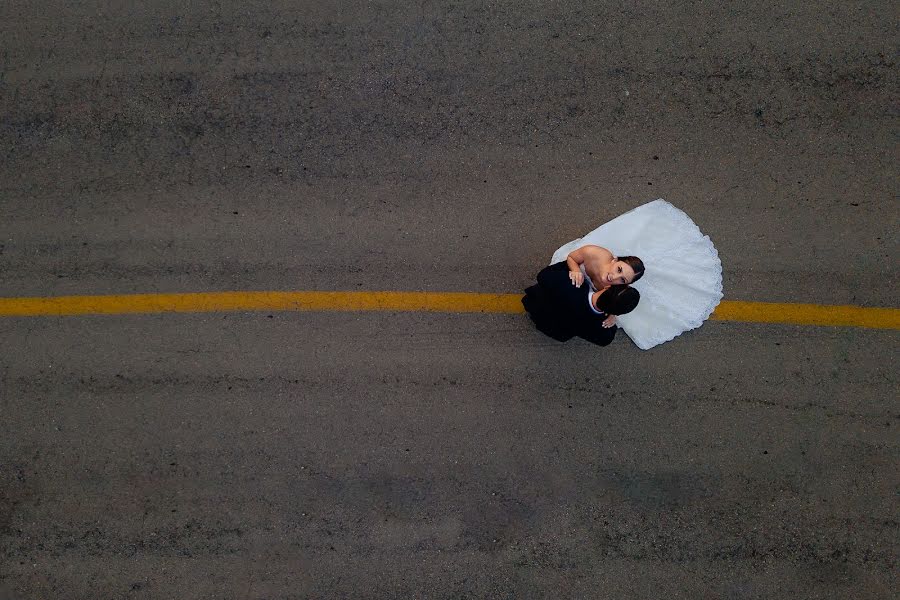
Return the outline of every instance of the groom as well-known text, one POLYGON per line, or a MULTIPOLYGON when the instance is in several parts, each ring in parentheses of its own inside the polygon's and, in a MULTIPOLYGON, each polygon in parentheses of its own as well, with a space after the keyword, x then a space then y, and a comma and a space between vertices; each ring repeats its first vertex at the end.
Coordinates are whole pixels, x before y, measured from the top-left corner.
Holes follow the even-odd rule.
POLYGON ((637 306, 640 296, 637 290, 627 285, 613 285, 599 293, 588 286, 575 287, 569 277, 569 267, 565 261, 545 267, 537 276, 537 284, 526 289, 522 304, 539 330, 558 341, 565 341, 577 336, 597 345, 605 346, 612 342, 618 328, 614 325, 604 327, 604 322, 612 315, 621 315, 630 312, 637 306))

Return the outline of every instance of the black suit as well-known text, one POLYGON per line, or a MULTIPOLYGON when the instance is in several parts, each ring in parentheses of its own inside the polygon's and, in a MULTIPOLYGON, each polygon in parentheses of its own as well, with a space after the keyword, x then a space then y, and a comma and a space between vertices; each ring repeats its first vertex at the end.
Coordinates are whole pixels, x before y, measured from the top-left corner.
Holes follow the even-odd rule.
POLYGON ((607 346, 614 338, 618 327, 603 328, 602 324, 608 315, 595 313, 589 305, 587 282, 576 288, 570 280, 568 267, 565 262, 560 262, 543 269, 537 276, 538 283, 526 289, 522 303, 539 330, 558 341, 567 341, 576 335, 596 345, 607 346))

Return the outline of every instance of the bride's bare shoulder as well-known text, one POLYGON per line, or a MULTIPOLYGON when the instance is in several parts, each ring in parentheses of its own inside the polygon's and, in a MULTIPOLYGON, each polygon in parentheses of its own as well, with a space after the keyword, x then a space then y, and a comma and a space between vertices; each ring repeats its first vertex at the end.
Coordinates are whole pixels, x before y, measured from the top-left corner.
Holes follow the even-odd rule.
POLYGON ((588 254, 594 257, 600 258, 605 260, 610 259, 614 256, 608 249, 600 246, 594 245, 586 245, 581 248, 588 254))

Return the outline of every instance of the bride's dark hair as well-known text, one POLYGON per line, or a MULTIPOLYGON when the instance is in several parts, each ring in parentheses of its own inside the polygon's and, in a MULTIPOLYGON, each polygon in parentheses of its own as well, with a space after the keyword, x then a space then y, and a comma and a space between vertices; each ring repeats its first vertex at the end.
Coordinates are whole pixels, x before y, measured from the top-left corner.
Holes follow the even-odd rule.
POLYGON ((626 314, 634 310, 638 304, 641 296, 637 290, 627 285, 612 285, 597 297, 596 304, 598 309, 610 315, 621 315, 626 314))
POLYGON ((631 283, 638 281, 643 276, 645 269, 644 265, 641 259, 635 256, 624 256, 617 259, 626 263, 632 268, 635 274, 634 278, 631 283))

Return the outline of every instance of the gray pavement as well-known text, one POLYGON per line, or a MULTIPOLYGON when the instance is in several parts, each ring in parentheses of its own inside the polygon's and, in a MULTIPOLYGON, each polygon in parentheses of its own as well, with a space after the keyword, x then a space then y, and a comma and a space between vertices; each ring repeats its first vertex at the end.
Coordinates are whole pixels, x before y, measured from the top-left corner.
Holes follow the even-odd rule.
MULTIPOLYGON (((891 2, 764 6, 705 2, 315 3, 147 3, 133 7, 61 2, 0 4, 0 296, 258 289, 372 289, 515 292, 524 288, 558 245, 647 200, 663 196, 688 212, 721 250, 727 299, 894 306, 898 297, 896 172, 897 26, 891 2)), ((604 350, 546 339, 519 315, 261 313, 0 319, 5 348, 0 368, 0 598, 527 598, 889 598, 897 583, 897 334, 892 331, 713 323, 646 353, 623 337, 604 350)))

